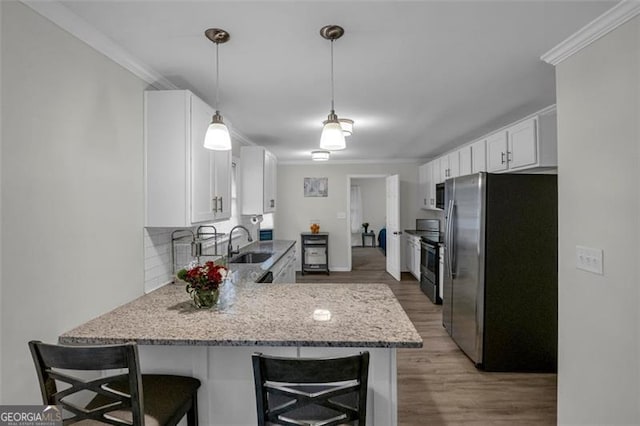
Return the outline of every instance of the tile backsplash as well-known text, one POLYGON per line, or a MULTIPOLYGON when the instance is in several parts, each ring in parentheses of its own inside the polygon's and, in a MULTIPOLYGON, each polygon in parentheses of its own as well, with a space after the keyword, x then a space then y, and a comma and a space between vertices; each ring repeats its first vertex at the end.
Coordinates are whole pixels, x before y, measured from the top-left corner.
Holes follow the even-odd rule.
MULTIPOLYGON (((144 228, 144 252, 145 266, 144 291, 147 293, 173 281, 172 253, 171 234, 178 229, 183 230, 187 229, 196 232, 197 227, 191 228, 144 228)), ((195 259, 191 254, 191 238, 185 238, 184 242, 177 241, 175 245, 175 256, 176 268, 182 268, 195 259)), ((234 233, 234 247, 238 245, 242 246, 248 243, 246 236, 243 232, 234 233)), ((218 240, 218 253, 225 253, 228 240, 226 235, 218 240)), ((214 253, 214 242, 210 241, 202 245, 203 253, 210 255, 214 253)), ((257 228, 248 221, 243 220, 243 224, 251 230, 253 238, 257 240, 257 228)))
POLYGON ((173 275, 171 261, 171 233, 177 228, 145 228, 144 232, 145 266, 145 276, 144 291, 147 293, 160 287, 172 281, 173 275))

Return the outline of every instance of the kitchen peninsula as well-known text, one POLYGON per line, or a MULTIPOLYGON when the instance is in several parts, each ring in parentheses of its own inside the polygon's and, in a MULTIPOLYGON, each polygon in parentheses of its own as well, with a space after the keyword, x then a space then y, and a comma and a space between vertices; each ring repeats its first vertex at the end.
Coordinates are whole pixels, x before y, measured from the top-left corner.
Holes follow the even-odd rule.
POLYGON ((198 398, 200 425, 256 425, 254 389, 250 355, 255 352, 292 357, 323 357, 342 356, 368 350, 371 355, 369 374, 368 425, 397 425, 396 348, 422 348, 422 339, 387 285, 379 284, 274 284, 256 283, 246 279, 241 266, 222 287, 219 304, 211 310, 199 310, 194 307, 182 284, 169 284, 88 322, 60 336, 59 341, 64 344, 109 344, 133 341, 139 343, 142 372, 168 372, 195 376, 203 382, 198 398), (316 321, 313 314, 315 309, 326 309, 332 313, 329 321, 316 321))

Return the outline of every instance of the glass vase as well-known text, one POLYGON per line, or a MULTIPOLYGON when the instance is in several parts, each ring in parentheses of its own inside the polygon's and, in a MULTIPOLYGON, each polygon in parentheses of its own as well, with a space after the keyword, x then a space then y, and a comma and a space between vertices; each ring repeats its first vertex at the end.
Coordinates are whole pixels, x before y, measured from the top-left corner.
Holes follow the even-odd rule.
POLYGON ((192 296, 195 306, 200 309, 207 309, 213 307, 218 301, 219 293, 219 289, 211 290, 193 291, 192 296))

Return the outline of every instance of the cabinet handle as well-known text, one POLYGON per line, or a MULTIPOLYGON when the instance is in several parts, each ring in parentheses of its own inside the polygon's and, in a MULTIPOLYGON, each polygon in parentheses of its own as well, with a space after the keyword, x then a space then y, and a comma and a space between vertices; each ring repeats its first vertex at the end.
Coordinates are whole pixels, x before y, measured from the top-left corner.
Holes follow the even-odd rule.
POLYGON ((212 212, 217 212, 217 197, 213 197, 215 198, 212 198, 212 212))
POLYGON ((505 164, 505 153, 503 152, 501 152, 501 164, 505 164))
POLYGON ((223 197, 218 197, 220 201, 220 207, 219 212, 223 212, 223 197))
POLYGON ((507 160, 508 162, 512 162, 513 161, 512 152, 507 151, 507 160))
POLYGON ((423 203, 425 205, 427 205, 427 201, 426 198, 424 198, 423 203))
POLYGON ((272 199, 270 201, 270 207, 273 208, 275 207, 275 201, 276 200, 272 199))

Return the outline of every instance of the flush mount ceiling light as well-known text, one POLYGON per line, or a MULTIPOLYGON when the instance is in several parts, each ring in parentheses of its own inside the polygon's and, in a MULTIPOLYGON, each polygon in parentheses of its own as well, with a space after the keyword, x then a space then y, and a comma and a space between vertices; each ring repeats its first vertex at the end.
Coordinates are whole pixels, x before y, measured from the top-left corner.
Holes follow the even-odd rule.
POLYGON ((333 44, 335 40, 340 38, 344 33, 344 29, 336 25, 329 25, 321 28, 320 33, 323 38, 331 41, 331 110, 326 121, 323 122, 324 126, 322 131, 320 143, 320 148, 326 150, 341 150, 346 148, 345 137, 340 123, 334 109, 334 82, 333 59, 333 44))
POLYGON ((339 118, 339 122, 341 126, 343 132, 345 136, 351 136, 353 132, 353 128, 354 122, 353 120, 345 118, 339 118))
POLYGON ((215 113, 205 135, 204 146, 207 149, 224 151, 231 150, 231 141, 229 131, 223 120, 218 109, 219 99, 219 45, 228 41, 230 37, 229 33, 224 30, 216 28, 210 28, 205 31, 205 36, 216 45, 216 78, 215 113))
POLYGON ((313 161, 328 161, 330 157, 330 153, 329 151, 319 150, 315 150, 317 151, 312 151, 311 156, 313 161))

